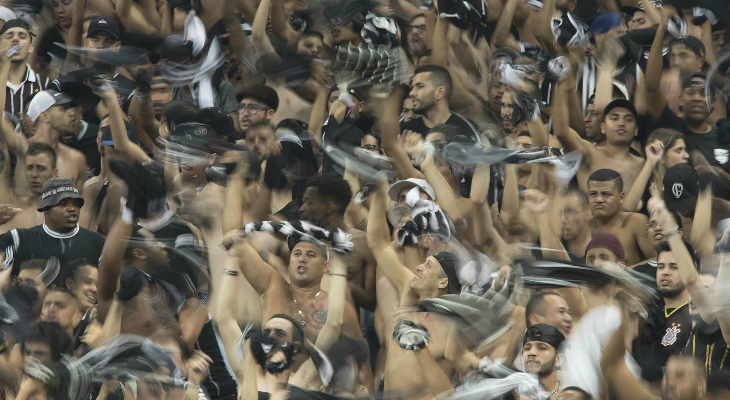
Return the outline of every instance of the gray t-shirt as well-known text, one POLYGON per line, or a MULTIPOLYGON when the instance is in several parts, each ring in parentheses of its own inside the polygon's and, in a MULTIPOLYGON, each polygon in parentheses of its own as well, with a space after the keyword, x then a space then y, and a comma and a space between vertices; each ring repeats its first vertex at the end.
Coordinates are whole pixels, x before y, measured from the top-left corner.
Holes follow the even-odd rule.
MULTIPOLYGON (((238 104, 236 97, 236 93, 235 89, 231 83, 223 80, 221 80, 219 86, 214 88, 216 92, 215 107, 229 113, 236 111, 238 104)), ((174 89, 173 96, 173 100, 180 100, 189 102, 195 104, 197 107, 197 102, 182 88, 179 87, 174 89)))

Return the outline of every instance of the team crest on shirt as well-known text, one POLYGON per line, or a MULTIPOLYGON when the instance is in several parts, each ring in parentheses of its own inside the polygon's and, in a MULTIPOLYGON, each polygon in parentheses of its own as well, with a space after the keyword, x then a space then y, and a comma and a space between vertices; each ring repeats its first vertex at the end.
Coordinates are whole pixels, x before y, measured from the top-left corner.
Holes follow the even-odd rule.
POLYGON ((726 164, 730 159, 730 150, 715 148, 714 151, 714 155, 716 160, 721 164, 726 164))
POLYGON ((662 339, 662 342, 661 342, 663 346, 669 346, 673 345, 676 341, 678 336, 681 331, 681 330, 678 326, 672 325, 672 326, 666 329, 666 333, 662 339))

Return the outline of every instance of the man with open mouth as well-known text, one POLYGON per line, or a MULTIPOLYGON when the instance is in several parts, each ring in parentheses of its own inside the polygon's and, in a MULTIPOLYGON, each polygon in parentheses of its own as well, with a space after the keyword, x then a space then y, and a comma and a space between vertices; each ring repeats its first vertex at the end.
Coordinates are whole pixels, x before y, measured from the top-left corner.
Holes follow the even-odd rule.
POLYGON ((99 260, 105 240, 103 236, 78 226, 80 208, 85 204, 72 181, 67 178, 55 177, 47 180, 42 189, 42 200, 38 210, 44 217, 44 223, 28 229, 14 229, 0 236, 0 248, 4 249, 2 269, 10 268, 15 265, 19 266, 23 261, 33 259, 47 259, 53 256, 58 258, 62 265, 75 259, 99 260))

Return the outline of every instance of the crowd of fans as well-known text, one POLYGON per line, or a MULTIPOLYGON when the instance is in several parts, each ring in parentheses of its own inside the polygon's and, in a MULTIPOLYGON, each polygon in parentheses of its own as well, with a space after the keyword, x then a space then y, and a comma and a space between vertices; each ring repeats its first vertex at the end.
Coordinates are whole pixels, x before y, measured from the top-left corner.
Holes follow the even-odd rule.
POLYGON ((730 399, 730 124, 727 99, 730 94, 730 2, 722 0, 0 0, 0 109, 0 304, 0 400, 173 399, 410 399, 699 400, 730 399))

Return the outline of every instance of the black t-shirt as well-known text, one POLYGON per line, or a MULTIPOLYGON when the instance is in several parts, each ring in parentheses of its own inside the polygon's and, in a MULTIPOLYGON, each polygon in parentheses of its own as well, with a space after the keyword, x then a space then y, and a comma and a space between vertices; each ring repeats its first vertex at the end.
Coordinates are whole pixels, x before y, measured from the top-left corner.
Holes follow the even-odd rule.
POLYGON ((660 118, 656 123, 651 125, 651 130, 646 131, 647 136, 653 129, 660 128, 667 128, 679 131, 683 134, 687 152, 694 150, 699 150, 711 166, 719 166, 724 170, 730 172, 730 147, 726 146, 720 141, 717 127, 713 126, 710 132, 703 134, 697 134, 688 130, 682 118, 678 117, 666 106, 660 118))
POLYGON ((657 262, 655 261, 650 261, 644 264, 637 265, 632 269, 635 271, 645 274, 653 279, 656 279, 656 274, 657 262))
POLYGON ((702 361, 708 375, 712 372, 720 369, 727 368, 730 362, 727 358, 728 348, 727 344, 724 340, 723 335, 717 320, 709 324, 700 319, 692 330, 692 334, 681 354, 690 355, 702 361))
MULTIPOLYGON (((457 114, 452 112, 450 118, 444 123, 447 125, 457 126, 465 137, 476 139, 480 136, 477 127, 475 123, 457 114)), ((422 116, 400 124, 400 131, 409 130, 420 134, 425 137, 430 129, 424 124, 422 116)))
POLYGON ((127 113, 127 112, 135 91, 137 87, 137 83, 134 81, 129 79, 122 75, 117 73, 113 78, 112 81, 116 83, 116 87, 117 99, 124 112, 127 113))
POLYGON ((53 256, 58 258, 62 266, 71 261, 84 258, 97 264, 100 259, 105 240, 104 236, 80 227, 67 234, 62 234, 51 231, 43 224, 27 229, 14 229, 0 236, 0 248, 5 250, 5 259, 2 265, 3 269, 13 263, 14 267, 13 275, 17 273, 22 262, 32 259, 47 259, 53 256))
POLYGON ((687 303, 675 309, 669 309, 664 305, 651 309, 649 316, 642 328, 642 333, 634 342, 634 357, 642 369, 642 378, 650 382, 658 382, 663 376, 662 368, 671 355, 678 354, 684 349, 690 337, 692 329, 692 322, 690 317, 687 303))
POLYGON ((171 267, 175 268, 184 274, 187 282, 193 292, 197 291, 199 277, 201 276, 199 267, 188 257, 184 254, 178 252, 183 252, 194 257, 200 257, 200 249, 198 239, 189 226, 173 213, 169 209, 162 217, 157 220, 147 223, 137 223, 142 227, 147 229, 154 235, 156 240, 177 251, 175 252, 168 252, 171 267))

